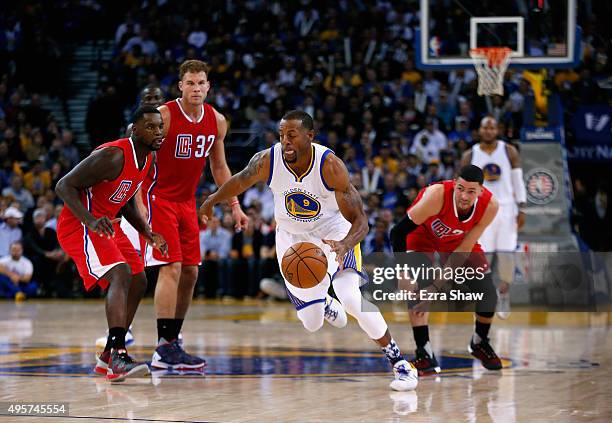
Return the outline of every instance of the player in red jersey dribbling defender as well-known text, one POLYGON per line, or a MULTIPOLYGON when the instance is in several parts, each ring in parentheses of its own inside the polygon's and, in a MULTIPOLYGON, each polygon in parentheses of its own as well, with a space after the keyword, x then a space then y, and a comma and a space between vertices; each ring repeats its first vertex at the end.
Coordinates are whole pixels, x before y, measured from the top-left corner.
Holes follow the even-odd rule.
MULTIPOLYGON (((406 215, 391 231, 394 252, 440 253, 441 260, 446 267, 456 268, 460 266, 480 269, 483 279, 473 278, 465 283, 474 291, 484 293, 483 298, 476 302, 475 323, 475 331, 468 347, 471 354, 480 360, 487 369, 494 370, 501 369, 501 361, 489 343, 488 335, 495 310, 497 295, 484 252, 477 241, 485 229, 494 219, 499 207, 498 203, 489 191, 483 187, 483 171, 478 167, 471 164, 462 168, 456 180, 449 180, 430 185, 422 190, 407 211, 406 215)), ((413 363, 421 375, 441 371, 429 341, 428 313, 423 310, 424 301, 409 310, 416 346, 416 357, 413 363)), ((427 292, 436 292, 444 287, 439 281, 418 280, 418 284, 421 289, 426 287, 427 292)), ((425 263, 412 263, 416 268, 422 264, 430 265, 429 258, 424 255, 425 263)), ((413 254, 417 261, 421 260, 413 254)))
POLYGON ((148 373, 148 366, 144 363, 137 363, 128 355, 125 346, 126 331, 133 319, 139 303, 146 290, 146 279, 142 260, 122 230, 116 217, 119 212, 137 229, 147 243, 157 249, 163 257, 168 254, 165 239, 151 230, 131 200, 153 165, 154 156, 150 153, 159 149, 163 143, 161 114, 155 107, 146 106, 138 109, 133 117, 134 129, 131 137, 103 144, 59 181, 56 187, 56 193, 65 203, 57 224, 58 239, 62 248, 75 262, 86 289, 90 290, 96 285, 108 289, 106 300, 106 313, 109 329, 109 333, 105 349, 97 361, 96 372, 106 374, 107 380, 120 381, 129 376, 138 376, 148 373))

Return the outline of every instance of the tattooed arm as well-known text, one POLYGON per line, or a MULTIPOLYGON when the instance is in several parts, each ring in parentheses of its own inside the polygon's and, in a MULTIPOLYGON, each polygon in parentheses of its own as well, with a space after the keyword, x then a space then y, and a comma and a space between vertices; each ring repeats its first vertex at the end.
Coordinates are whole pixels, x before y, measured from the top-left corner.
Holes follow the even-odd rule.
POLYGON ((354 186, 350 183, 348 172, 344 164, 338 157, 333 154, 329 154, 326 158, 323 167, 322 174, 324 179, 329 187, 334 190, 336 199, 340 212, 351 224, 351 228, 345 237, 341 240, 323 240, 324 243, 328 244, 337 255, 337 259, 341 266, 343 265, 344 255, 362 241, 367 234, 369 229, 367 220, 360 195, 354 186))
POLYGON ((199 214, 205 222, 211 217, 214 205, 227 200, 242 193, 258 182, 263 181, 267 181, 271 165, 270 160, 270 150, 268 149, 257 153, 251 158, 248 165, 243 170, 232 177, 220 186, 218 190, 207 198, 200 208, 199 214))

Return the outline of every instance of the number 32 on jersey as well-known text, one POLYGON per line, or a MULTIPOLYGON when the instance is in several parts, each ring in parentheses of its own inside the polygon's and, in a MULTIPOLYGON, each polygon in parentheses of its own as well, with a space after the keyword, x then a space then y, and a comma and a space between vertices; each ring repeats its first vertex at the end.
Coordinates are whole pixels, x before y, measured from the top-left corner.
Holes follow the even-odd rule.
POLYGON ((183 159, 187 159, 192 157, 198 158, 207 157, 215 140, 215 135, 197 135, 194 146, 192 134, 178 134, 175 153, 176 158, 183 159))

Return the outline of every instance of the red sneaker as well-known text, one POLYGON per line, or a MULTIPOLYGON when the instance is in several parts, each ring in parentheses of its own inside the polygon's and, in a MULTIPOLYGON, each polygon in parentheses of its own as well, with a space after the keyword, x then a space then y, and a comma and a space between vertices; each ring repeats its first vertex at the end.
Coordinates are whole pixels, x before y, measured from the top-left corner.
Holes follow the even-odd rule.
POLYGON ((105 375, 107 374, 108 364, 110 360, 110 349, 109 351, 105 351, 96 354, 96 365, 94 369, 94 372, 98 374, 106 376, 105 375))
POLYGON ((136 362, 130 357, 125 349, 115 350, 111 350, 110 359, 107 370, 106 379, 112 382, 122 382, 128 377, 137 377, 149 374, 149 369, 147 363, 140 363, 136 362))
POLYGON ((498 370, 502 369, 502 364, 500 359, 495 352, 489 343, 487 339, 483 339, 479 344, 475 344, 471 341, 468 347, 468 351, 475 357, 480 360, 482 364, 486 369, 491 370, 498 370))
POLYGON ((418 372, 418 376, 424 376, 432 374, 440 373, 441 369, 434 354, 433 353, 431 357, 424 348, 417 348, 415 351, 415 358, 411 362, 418 372))

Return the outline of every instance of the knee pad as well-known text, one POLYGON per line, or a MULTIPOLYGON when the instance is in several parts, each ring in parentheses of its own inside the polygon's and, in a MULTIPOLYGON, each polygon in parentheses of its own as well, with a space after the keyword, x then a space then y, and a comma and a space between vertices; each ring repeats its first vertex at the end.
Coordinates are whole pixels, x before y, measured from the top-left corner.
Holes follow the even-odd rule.
POLYGON ((477 293, 482 293, 484 294, 481 300, 477 301, 476 306, 476 312, 483 317, 492 317, 495 311, 498 297, 496 288, 494 286, 491 273, 486 273, 481 281, 473 280, 470 286, 473 291, 477 293), (490 316, 486 315, 490 313, 490 316))

